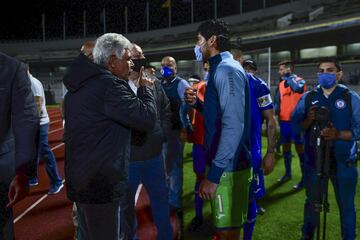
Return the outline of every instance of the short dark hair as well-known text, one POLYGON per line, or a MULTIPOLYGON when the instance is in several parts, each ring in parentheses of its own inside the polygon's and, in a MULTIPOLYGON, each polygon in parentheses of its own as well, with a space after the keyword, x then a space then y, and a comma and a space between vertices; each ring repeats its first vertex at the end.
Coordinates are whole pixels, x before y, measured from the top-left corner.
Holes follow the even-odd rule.
POLYGON ((285 65, 285 66, 290 68, 292 72, 294 69, 294 63, 292 61, 288 60, 285 60, 280 62, 279 61, 278 66, 285 65))
POLYGON ((230 34, 230 29, 229 25, 225 22, 220 20, 215 19, 213 20, 209 20, 200 24, 200 25, 197 30, 197 33, 201 34, 207 41, 211 36, 215 35, 217 38, 216 42, 219 51, 227 51, 231 49, 230 34))
POLYGON ((330 62, 328 63, 334 63, 334 64, 337 69, 337 71, 342 71, 342 67, 339 61, 335 58, 324 58, 320 59, 320 60, 317 66, 319 68, 321 64, 326 62, 326 63, 330 62))

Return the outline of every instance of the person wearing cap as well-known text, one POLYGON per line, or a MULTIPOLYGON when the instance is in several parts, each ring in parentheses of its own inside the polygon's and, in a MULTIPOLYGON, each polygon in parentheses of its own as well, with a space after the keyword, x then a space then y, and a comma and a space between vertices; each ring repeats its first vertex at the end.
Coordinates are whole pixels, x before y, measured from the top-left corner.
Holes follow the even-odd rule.
POLYGON ((276 123, 274 115, 273 106, 269 88, 263 80, 256 76, 257 66, 253 60, 246 60, 242 63, 244 68, 247 73, 250 88, 251 100, 251 117, 252 121, 251 128, 251 150, 253 165, 253 181, 251 182, 249 196, 249 203, 247 220, 244 226, 244 240, 251 240, 256 220, 256 214, 263 214, 265 211, 258 205, 256 201, 265 195, 264 174, 269 174, 273 169, 275 161, 274 152, 276 140, 275 141, 276 129, 276 123), (261 142, 262 120, 265 119, 267 128, 267 151, 262 161, 262 157, 261 150, 262 149, 261 142))

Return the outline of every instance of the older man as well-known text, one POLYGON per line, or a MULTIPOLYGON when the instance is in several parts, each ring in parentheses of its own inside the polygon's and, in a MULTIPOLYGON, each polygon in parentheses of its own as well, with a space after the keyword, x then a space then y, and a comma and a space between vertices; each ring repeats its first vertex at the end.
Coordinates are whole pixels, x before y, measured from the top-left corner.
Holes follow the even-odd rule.
POLYGON ((18 201, 25 197, 29 190, 28 183, 28 179, 35 174, 36 152, 37 152, 36 143, 36 138, 39 126, 39 119, 33 95, 31 91, 31 85, 27 73, 26 66, 18 61, 5 55, 0 52, 0 148, 0 240, 14 240, 12 213, 11 207, 18 201))
MULTIPOLYGON (((153 218, 158 231, 157 239, 173 239, 172 234, 172 228, 170 224, 170 211, 168 203, 167 189, 166 182, 164 164, 162 154, 162 148, 166 135, 171 127, 171 118, 170 104, 163 89, 159 80, 153 77, 154 83, 154 98, 155 98, 157 114, 155 126, 151 131, 147 132, 133 130, 131 142, 131 155, 129 167, 129 181, 132 200, 134 200, 136 192, 140 183, 145 187, 149 196, 150 200, 153 218)), ((138 81, 141 70, 145 65, 146 61, 145 57, 140 46, 134 44, 131 50, 132 60, 134 63, 134 68, 129 77, 129 84, 136 95, 139 85, 138 81)), ((131 213, 135 218, 134 212, 131 213)))
POLYGON ((130 157, 130 144, 131 128, 137 129, 141 131, 149 131, 154 127, 156 116, 152 91, 152 82, 144 78, 140 73, 139 86, 136 96, 131 90, 127 82, 133 63, 130 57, 130 42, 120 34, 108 33, 98 38, 93 51, 93 62, 87 57, 82 54, 72 63, 64 79, 64 83, 69 91, 65 100, 66 142, 66 163, 65 174, 69 200, 76 202, 79 218, 78 239, 119 239, 120 221, 120 203, 129 199, 128 175, 128 161, 130 157))

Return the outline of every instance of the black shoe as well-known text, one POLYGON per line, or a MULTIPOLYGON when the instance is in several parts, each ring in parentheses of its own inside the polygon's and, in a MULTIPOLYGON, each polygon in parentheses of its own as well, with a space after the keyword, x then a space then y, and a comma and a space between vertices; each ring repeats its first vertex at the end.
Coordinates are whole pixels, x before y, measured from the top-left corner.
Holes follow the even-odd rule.
POLYGON ((302 190, 304 187, 304 183, 305 182, 301 181, 300 182, 292 187, 296 190, 302 190))
POLYGON ((203 224, 203 219, 199 217, 194 217, 191 222, 189 226, 189 232, 192 233, 198 232, 203 224))
POLYGON ((265 209, 260 206, 258 206, 256 210, 257 215, 264 215, 266 211, 265 209))
POLYGON ((288 175, 284 175, 284 176, 278 179, 277 181, 280 183, 284 183, 290 180, 291 180, 292 177, 288 175))

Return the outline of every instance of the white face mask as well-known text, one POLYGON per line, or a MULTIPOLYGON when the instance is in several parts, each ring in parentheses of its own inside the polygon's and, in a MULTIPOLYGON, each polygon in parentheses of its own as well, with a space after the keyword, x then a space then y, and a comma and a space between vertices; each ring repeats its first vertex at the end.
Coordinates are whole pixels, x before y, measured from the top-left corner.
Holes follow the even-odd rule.
POLYGON ((203 60, 202 56, 201 47, 198 45, 197 44, 194 48, 195 58, 196 56, 196 61, 202 62, 203 60))

